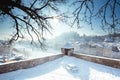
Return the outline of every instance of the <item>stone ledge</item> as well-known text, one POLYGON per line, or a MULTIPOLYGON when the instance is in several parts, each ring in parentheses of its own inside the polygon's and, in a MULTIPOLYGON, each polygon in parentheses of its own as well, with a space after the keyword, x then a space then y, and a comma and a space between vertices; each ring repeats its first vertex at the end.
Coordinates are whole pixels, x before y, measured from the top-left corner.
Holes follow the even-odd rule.
POLYGON ((74 57, 82 59, 93 62, 105 65, 116 68, 119 68, 120 70, 120 60, 118 59, 114 59, 102 57, 95 56, 82 54, 72 54, 73 57, 74 55, 74 57))
POLYGON ((20 61, 11 63, 7 63, 7 64, 0 65, 0 74, 3 73, 7 73, 8 72, 17 70, 22 69, 30 68, 38 65, 43 63, 57 59, 64 56, 64 54, 58 54, 56 55, 50 56, 39 58, 27 60, 20 61))

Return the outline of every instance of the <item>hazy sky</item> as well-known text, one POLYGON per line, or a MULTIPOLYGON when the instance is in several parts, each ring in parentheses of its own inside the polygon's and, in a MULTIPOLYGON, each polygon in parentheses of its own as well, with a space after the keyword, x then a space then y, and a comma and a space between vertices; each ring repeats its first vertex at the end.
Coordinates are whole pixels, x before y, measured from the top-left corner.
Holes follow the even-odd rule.
MULTIPOLYGON (((52 23, 51 23, 54 29, 55 30, 52 30, 53 35, 52 36, 52 37, 57 36, 65 32, 68 32, 73 31, 77 32, 81 35, 85 35, 83 34, 90 35, 103 35, 107 33, 101 29, 101 26, 100 28, 98 24, 97 26, 97 22, 95 26, 94 25, 92 30, 91 27, 92 26, 85 24, 83 24, 83 27, 78 29, 79 28, 73 27, 72 28, 64 23, 59 23, 59 21, 54 21, 54 19, 52 23), (56 27, 56 25, 57 25, 57 26, 56 27)), ((50 38, 50 36, 47 37, 50 38)))
POLYGON ((11 21, 9 20, 5 20, 1 22, 0 23, 0 39, 8 39, 14 31, 12 30, 14 30, 11 24, 11 21))
MULTIPOLYGON (((56 20, 52 20, 51 22, 52 26, 54 29, 55 30, 52 30, 53 35, 52 36, 48 36, 49 38, 52 37, 57 36, 63 33, 64 32, 74 31, 79 33, 81 35, 85 35, 83 34, 90 35, 103 35, 108 33, 104 31, 103 31, 101 27, 100 26, 100 21, 95 19, 94 22, 93 26, 93 30, 92 30, 90 25, 82 22, 81 23, 82 28, 80 28, 78 29, 75 24, 74 27, 71 28, 71 27, 64 23, 60 23, 58 18, 58 20, 54 19, 56 20)), ((60 5, 60 9, 64 12, 67 12, 68 16, 70 14, 68 13, 72 13, 70 12, 76 9, 72 6, 70 9, 70 7, 68 7, 72 0, 68 0, 69 2, 69 4, 60 5), (69 11, 68 9, 69 8, 69 11)), ((101 7, 99 6, 100 5, 103 4, 103 2, 102 0, 99 4, 99 5, 97 5, 98 7, 97 8, 101 7)))
MULTIPOLYGON (((59 19, 54 19, 50 21, 53 28, 53 30, 51 30, 51 31, 53 35, 48 35, 50 34, 46 33, 47 36, 45 37, 50 38, 54 38, 54 37, 59 35, 63 33, 64 32, 75 31, 79 33, 81 35, 85 34, 88 35, 102 35, 107 33, 105 32, 100 28, 99 23, 100 25, 99 21, 95 21, 94 25, 93 26, 93 31, 90 26, 90 25, 83 23, 82 24, 83 27, 78 29, 76 27, 72 28, 64 23, 59 22, 59 19)), ((2 22, 1 20, 0 25, 0 36, 1 34, 0 39, 7 39, 10 35, 11 37, 11 33, 12 34, 14 29, 12 28, 10 27, 12 27, 11 22, 11 20, 7 19, 5 20, 7 21, 2 22)), ((61 7, 60 6, 61 10, 63 10, 65 13, 67 10, 66 6, 68 5, 60 5, 61 7)), ((54 14, 56 13, 51 13, 54 14)))

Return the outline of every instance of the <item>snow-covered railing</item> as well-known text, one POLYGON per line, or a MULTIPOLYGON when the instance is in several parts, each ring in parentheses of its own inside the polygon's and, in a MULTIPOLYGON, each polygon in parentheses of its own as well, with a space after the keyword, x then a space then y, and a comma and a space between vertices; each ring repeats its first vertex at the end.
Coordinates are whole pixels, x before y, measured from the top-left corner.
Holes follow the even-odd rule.
POLYGON ((120 68, 120 60, 118 59, 109 58, 96 56, 90 55, 86 54, 88 55, 84 54, 72 54, 73 57, 74 55, 74 57, 86 60, 97 63, 109 66, 116 68, 120 68))
POLYGON ((39 58, 33 59, 25 60, 14 62, 12 62, 0 65, 0 74, 3 73, 4 73, 17 70, 22 69, 24 69, 36 66, 43 63, 57 59, 65 55, 63 54, 59 54, 51 56, 50 56, 39 58))

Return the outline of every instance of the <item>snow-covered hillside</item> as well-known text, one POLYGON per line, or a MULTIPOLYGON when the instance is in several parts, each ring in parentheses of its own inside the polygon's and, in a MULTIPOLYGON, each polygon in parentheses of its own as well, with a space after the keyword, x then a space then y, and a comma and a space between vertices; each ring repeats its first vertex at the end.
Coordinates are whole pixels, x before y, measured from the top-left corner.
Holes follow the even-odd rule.
POLYGON ((49 50, 49 48, 46 50, 41 50, 41 48, 36 46, 34 46, 27 42, 24 42, 24 41, 20 43, 17 42, 12 45, 9 46, 4 43, 6 42, 1 40, 0 43, 0 64, 2 64, 4 62, 8 62, 9 60, 9 62, 13 60, 29 59, 33 58, 37 58, 45 56, 48 56, 56 54, 60 54, 61 53, 60 49, 58 50, 54 50, 50 48, 49 50))
POLYGON ((75 52, 80 53, 82 53, 92 55, 100 56, 104 57, 115 58, 120 59, 120 43, 118 42, 99 42, 97 43, 93 42, 91 43, 82 43, 74 44, 75 52))

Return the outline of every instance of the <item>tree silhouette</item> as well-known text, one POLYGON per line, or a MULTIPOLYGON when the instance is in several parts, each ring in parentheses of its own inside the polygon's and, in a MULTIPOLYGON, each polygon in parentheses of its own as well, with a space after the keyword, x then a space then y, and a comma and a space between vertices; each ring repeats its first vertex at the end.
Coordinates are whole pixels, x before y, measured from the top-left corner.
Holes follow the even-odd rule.
MULTIPOLYGON (((50 16, 49 11, 50 10, 58 12, 60 15, 61 17, 61 13, 59 13, 59 7, 57 7, 61 2, 64 3, 69 1, 71 0, 0 0, 0 17, 2 16, 6 18, 11 18, 14 24, 13 25, 16 30, 16 31, 10 40, 9 43, 10 45, 14 40, 18 40, 20 38, 24 38, 24 33, 26 36, 27 34, 31 37, 32 41, 30 42, 35 42, 34 38, 34 34, 36 36, 41 46, 43 45, 44 37, 44 32, 48 31, 49 32, 52 27, 50 24, 49 19, 52 19, 59 16, 50 16), (26 31, 28 33, 26 34, 22 31, 26 31)), ((74 25, 76 24, 79 28, 80 26, 81 21, 83 21, 87 22, 92 26, 94 19, 97 17, 101 23, 101 27, 104 29, 110 30, 109 31, 109 33, 113 33, 118 32, 120 31, 120 14, 119 16, 120 10, 119 11, 120 5, 120 1, 118 0, 81 0, 73 0, 73 2, 71 8, 74 4, 74 9, 76 9, 69 12, 73 12, 74 17, 73 15, 74 21, 73 19, 72 25, 74 25)), ((68 15, 66 16, 68 16, 67 18, 70 16, 68 15)), ((63 17, 65 17, 64 15, 63 17)))
MULTIPOLYGON (((49 22, 49 19, 52 19, 59 16, 51 16, 47 14, 50 12, 43 13, 46 11, 52 10, 55 11, 59 11, 56 5, 57 0, 0 0, 0 16, 7 18, 11 18, 12 21, 13 19, 13 26, 16 30, 16 34, 15 32, 14 34, 10 40, 9 43, 10 44, 14 41, 19 39, 20 38, 24 38, 25 33, 23 33, 24 29, 31 38, 33 40, 31 41, 32 43, 35 42, 34 39, 34 35, 36 36, 40 44, 40 46, 43 46, 44 36, 43 36, 45 31, 51 32, 50 31, 51 27, 52 28, 49 22)), ((58 2, 62 2, 63 1, 59 0, 58 2)))
POLYGON ((80 27, 81 20, 82 21, 84 21, 90 24, 92 28, 93 20, 95 20, 97 18, 101 22, 101 26, 103 30, 107 29, 109 33, 111 33, 120 32, 120 14, 119 16, 120 10, 119 11, 120 5, 120 0, 77 0, 73 1, 72 5, 76 6, 76 7, 74 11, 73 10, 74 20, 72 25, 77 24, 78 27, 80 27))

